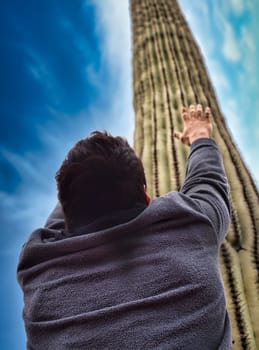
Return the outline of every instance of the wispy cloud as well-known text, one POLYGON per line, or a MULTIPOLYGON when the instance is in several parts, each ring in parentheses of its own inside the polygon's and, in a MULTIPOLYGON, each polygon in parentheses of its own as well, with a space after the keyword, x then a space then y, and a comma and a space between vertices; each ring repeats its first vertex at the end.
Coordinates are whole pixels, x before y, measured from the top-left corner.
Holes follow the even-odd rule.
POLYGON ((250 31, 247 26, 242 26, 241 29, 241 38, 242 44, 244 48, 244 50, 249 50, 249 54, 254 54, 256 50, 255 39, 250 31))
POLYGON ((226 60, 228 60, 231 62, 237 62, 241 59, 240 47, 237 35, 234 29, 231 24, 228 20, 226 16, 224 16, 222 10, 220 6, 214 5, 214 14, 215 22, 217 26, 217 29, 221 34, 223 42, 222 47, 222 52, 226 60))
POLYGON ((32 76, 33 78, 37 80, 40 85, 45 89, 50 90, 48 91, 51 95, 52 94, 57 92, 57 82, 55 77, 53 73, 48 65, 48 63, 42 56, 41 58, 39 53, 38 53, 30 47, 25 47, 25 52, 27 56, 27 65, 29 72, 32 76))
POLYGON ((23 180, 26 178, 30 180, 31 181, 35 180, 39 178, 39 172, 35 167, 35 163, 29 161, 28 156, 22 156, 16 153, 3 149, 1 150, 2 155, 11 165, 20 175, 23 180))
POLYGON ((230 0, 228 1, 230 9, 237 15, 241 15, 244 11, 246 7, 246 2, 243 0, 230 0))
MULTIPOLYGON (((111 117, 113 122, 112 127, 114 133, 120 133, 132 143, 133 141, 134 117, 132 102, 131 52, 131 33, 130 28, 129 5, 128 0, 119 1, 115 0, 108 0, 104 2, 96 0, 91 0, 91 3, 95 5, 97 13, 97 26, 96 30, 99 35, 102 47, 102 60, 103 64, 108 64, 112 77, 113 84, 112 86, 113 90, 110 94, 111 101, 108 112, 111 117)), ((101 111, 96 111, 97 114, 104 113, 101 111)))
POLYGON ((99 33, 101 42, 102 43, 103 53, 102 59, 109 62, 110 68, 127 75, 130 70, 131 65, 129 65, 129 69, 124 70, 131 61, 131 54, 130 50, 131 44, 130 26, 129 7, 128 0, 116 1, 118 0, 106 0, 104 3, 97 0, 90 0, 96 6, 97 16, 97 32, 99 33))
POLYGON ((226 59, 232 62, 237 62, 240 60, 241 56, 240 49, 238 43, 238 39, 232 27, 228 23, 224 22, 223 21, 224 33, 224 37, 223 48, 222 46, 223 53, 226 59))
POLYGON ((231 86, 229 81, 223 69, 218 60, 214 58, 209 57, 206 59, 206 63, 209 69, 209 72, 212 77, 213 84, 216 89, 219 93, 221 90, 224 94, 224 92, 229 92, 231 86))

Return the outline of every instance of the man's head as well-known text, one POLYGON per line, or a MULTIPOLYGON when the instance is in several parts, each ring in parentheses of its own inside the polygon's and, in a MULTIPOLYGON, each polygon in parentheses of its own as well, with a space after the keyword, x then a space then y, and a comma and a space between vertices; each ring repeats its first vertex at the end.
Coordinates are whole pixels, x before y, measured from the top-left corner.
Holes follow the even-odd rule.
POLYGON ((96 132, 91 133, 91 136, 78 142, 69 152, 56 176, 58 191, 58 195, 64 212, 66 224, 69 229, 86 224, 98 218, 111 212, 123 209, 133 208, 138 203, 147 203, 148 201, 145 191, 146 181, 142 163, 126 140, 120 137, 113 137, 106 132, 96 132))

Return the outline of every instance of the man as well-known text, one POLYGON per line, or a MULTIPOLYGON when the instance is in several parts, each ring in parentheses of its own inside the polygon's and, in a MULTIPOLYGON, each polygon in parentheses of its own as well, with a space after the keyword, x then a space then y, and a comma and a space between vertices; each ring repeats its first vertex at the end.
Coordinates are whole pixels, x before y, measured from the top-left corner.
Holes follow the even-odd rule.
POLYGON ((191 147, 184 184, 179 192, 171 192, 151 202, 147 194, 144 171, 141 163, 126 141, 119 137, 115 138, 105 133, 96 132, 88 138, 79 142, 69 153, 56 176, 60 202, 48 219, 45 227, 34 231, 23 248, 18 268, 18 279, 24 293, 24 318, 27 335, 27 348, 40 350, 55 349, 188 349, 196 350, 231 349, 231 333, 218 261, 219 248, 229 226, 228 186, 221 157, 215 142, 211 139, 212 127, 209 107, 204 112, 200 104, 183 110, 184 131, 176 132, 175 137, 191 147))

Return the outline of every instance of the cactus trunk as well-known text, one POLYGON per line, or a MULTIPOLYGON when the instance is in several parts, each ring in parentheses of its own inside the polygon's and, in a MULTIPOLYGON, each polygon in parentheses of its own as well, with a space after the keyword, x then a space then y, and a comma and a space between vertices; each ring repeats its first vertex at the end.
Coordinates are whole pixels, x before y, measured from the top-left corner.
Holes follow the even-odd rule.
POLYGON ((258 228, 259 223, 258 194, 257 188, 232 139, 218 105, 214 90, 209 78, 199 49, 178 5, 176 0, 131 0, 131 11, 133 38, 133 81, 135 120, 134 145, 136 152, 143 162, 147 178, 147 188, 153 198, 164 194, 169 191, 179 189, 184 179, 186 161, 188 154, 188 149, 173 138, 173 130, 181 130, 181 106, 199 103, 211 107, 214 123, 214 137, 222 153, 227 174, 231 186, 232 223, 226 239, 221 247, 220 256, 220 262, 229 312, 231 320, 233 337, 233 349, 259 349, 259 281, 258 228))

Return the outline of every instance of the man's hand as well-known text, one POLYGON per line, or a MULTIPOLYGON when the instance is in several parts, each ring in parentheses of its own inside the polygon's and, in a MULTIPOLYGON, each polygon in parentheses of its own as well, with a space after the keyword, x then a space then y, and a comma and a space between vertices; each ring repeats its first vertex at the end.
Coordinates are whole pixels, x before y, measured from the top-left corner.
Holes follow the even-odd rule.
POLYGON ((183 132, 174 132, 174 137, 180 140, 185 144, 189 146, 196 140, 202 138, 211 138, 212 134, 213 127, 210 118, 211 112, 209 107, 206 107, 205 112, 204 112, 202 107, 199 103, 196 107, 190 104, 189 111, 184 107, 182 109, 182 115, 184 127, 183 132))

